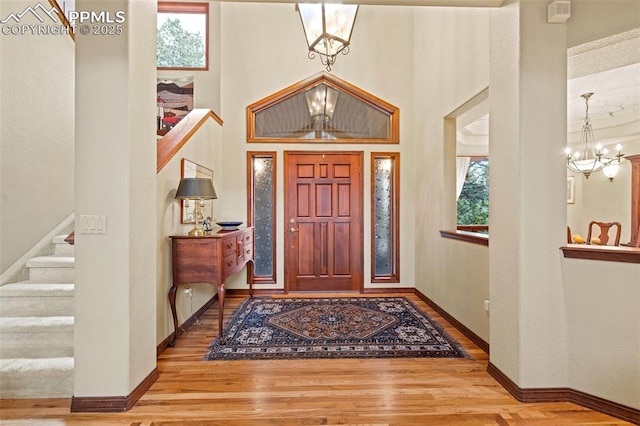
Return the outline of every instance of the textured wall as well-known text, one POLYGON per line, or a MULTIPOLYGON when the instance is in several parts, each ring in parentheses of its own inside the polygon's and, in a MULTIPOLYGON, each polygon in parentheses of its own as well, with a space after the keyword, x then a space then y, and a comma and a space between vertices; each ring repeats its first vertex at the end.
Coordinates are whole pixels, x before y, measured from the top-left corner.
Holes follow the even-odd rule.
MULTIPOLYGON (((370 151, 401 151, 401 266, 401 287, 413 287, 414 239, 413 219, 415 162, 412 157, 413 135, 413 91, 410 83, 413 79, 412 54, 412 8, 361 6, 355 25, 349 55, 338 57, 331 73, 400 108, 401 124, 399 145, 311 144, 246 144, 245 106, 324 70, 318 58, 311 60, 307 58, 307 49, 299 16, 291 4, 256 4, 228 2, 222 4, 222 103, 221 116, 224 120, 222 153, 224 160, 221 171, 222 179, 219 204, 222 217, 246 220, 246 152, 250 150, 278 151, 277 221, 277 284, 269 287, 284 288, 283 258, 283 150, 345 150, 364 151, 364 287, 375 287, 370 282, 370 178, 370 151), (267 33, 269 39, 278 42, 264 49, 260 48, 267 33)), ((229 288, 247 288, 243 273, 229 279, 229 288)))
MULTIPOLYGON (((1 35, 0 40, 0 249, 0 273, 4 271, 74 210, 74 43, 68 35, 26 35, 1 35)), ((27 0, 14 1, 1 1, 0 14, 3 20, 10 13, 20 13, 34 2, 27 0)), ((35 17, 24 16, 23 23, 39 24, 35 17)))
POLYGON ((127 19, 124 32, 120 36, 78 35, 76 43, 76 151, 76 215, 102 215, 106 217, 106 234, 76 233, 75 328, 75 369, 74 396, 81 397, 128 395, 156 366, 156 307, 154 295, 156 283, 156 224, 155 67, 155 28, 156 2, 152 0, 120 0, 116 1, 78 1, 75 6, 80 10, 125 11, 127 19))
POLYGON ((487 87, 489 82, 489 11, 482 9, 423 8, 414 10, 414 77, 413 84, 415 109, 413 155, 416 167, 413 171, 416 188, 414 193, 415 205, 415 254, 416 287, 475 333, 487 341, 489 340, 489 318, 484 310, 483 301, 489 299, 488 248, 441 238, 438 230, 455 228, 456 222, 455 177, 455 141, 445 142, 443 119, 487 87))

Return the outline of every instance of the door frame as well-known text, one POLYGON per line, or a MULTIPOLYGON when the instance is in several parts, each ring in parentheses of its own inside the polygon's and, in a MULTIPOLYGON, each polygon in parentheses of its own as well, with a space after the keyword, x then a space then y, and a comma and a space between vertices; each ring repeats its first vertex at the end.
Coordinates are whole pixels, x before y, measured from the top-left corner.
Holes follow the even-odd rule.
MULTIPOLYGON (((283 192, 287 191, 289 183, 289 155, 346 155, 357 156, 359 170, 358 173, 359 192, 358 197, 361 206, 359 219, 360 224, 358 228, 360 237, 359 240, 360 249, 358 289, 356 290, 359 294, 364 292, 364 193, 364 151, 344 151, 336 150, 332 151, 300 150, 283 151, 284 158, 283 171, 284 179, 283 192)), ((288 234, 290 226, 287 216, 289 209, 289 204, 288 197, 284 193, 283 216, 284 225, 283 228, 285 235, 283 239, 285 245, 283 254, 284 268, 284 293, 289 293, 291 276, 288 266, 289 260, 288 234)))

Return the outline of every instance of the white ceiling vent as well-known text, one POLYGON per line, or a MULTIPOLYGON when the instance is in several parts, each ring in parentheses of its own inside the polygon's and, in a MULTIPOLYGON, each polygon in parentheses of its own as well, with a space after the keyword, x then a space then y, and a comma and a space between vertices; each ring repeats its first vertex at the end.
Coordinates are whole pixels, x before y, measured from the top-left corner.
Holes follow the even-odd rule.
POLYGON ((566 0, 557 0, 548 5, 547 12, 547 23, 564 23, 569 19, 571 11, 571 5, 570 1, 566 0))

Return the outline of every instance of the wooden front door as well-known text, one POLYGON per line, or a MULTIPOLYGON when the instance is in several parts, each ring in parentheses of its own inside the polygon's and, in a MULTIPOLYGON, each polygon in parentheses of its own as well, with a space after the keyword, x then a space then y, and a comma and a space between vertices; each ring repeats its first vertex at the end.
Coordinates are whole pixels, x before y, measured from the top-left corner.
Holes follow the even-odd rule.
POLYGON ((363 179, 362 174, 363 156, 362 152, 285 152, 285 251, 285 291, 361 291, 363 287, 363 179))

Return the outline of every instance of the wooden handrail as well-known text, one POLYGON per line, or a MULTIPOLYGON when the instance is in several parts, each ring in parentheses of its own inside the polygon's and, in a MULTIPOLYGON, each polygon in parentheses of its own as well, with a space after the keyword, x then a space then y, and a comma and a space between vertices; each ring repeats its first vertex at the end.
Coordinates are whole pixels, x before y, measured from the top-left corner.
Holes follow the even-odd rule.
POLYGON ((64 240, 66 242, 71 245, 74 245, 75 241, 75 237, 74 232, 73 230, 64 240))
POLYGON ((62 25, 66 27, 68 30, 71 38, 75 43, 75 37, 74 30, 67 18, 64 14, 62 9, 58 3, 57 0, 49 0, 49 4, 56 9, 57 13, 60 18, 62 22, 62 25))
POLYGON ((173 128, 163 137, 157 143, 157 172, 160 172, 162 169, 171 159, 205 122, 209 117, 221 125, 223 124, 222 119, 215 114, 211 109, 193 109, 173 128))

